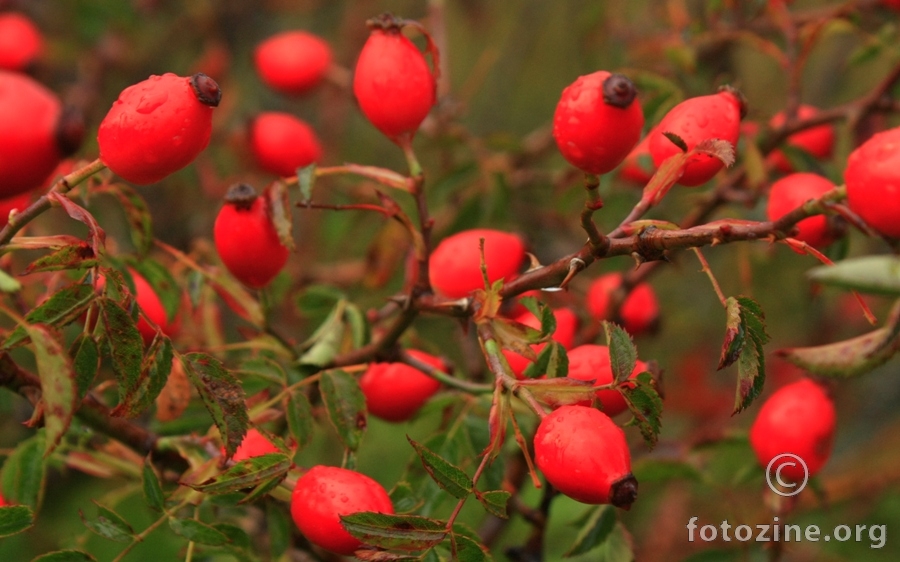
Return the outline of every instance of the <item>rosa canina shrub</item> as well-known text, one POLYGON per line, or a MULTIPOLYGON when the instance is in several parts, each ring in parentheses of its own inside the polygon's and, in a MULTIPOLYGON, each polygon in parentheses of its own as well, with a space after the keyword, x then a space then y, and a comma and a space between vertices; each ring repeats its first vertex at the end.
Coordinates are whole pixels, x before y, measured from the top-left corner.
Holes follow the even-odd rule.
POLYGON ((0 2, 0 115, 0 561, 313 560, 507 561, 896 560, 900 547, 886 538, 886 525, 899 519, 896 368, 900 337, 898 258, 900 74, 893 37, 900 15, 889 2, 536 2, 395 2, 402 13, 379 14, 379 3, 240 3, 95 2, 0 2), (816 525, 832 540, 742 541, 741 525, 772 524, 816 525), (796 497, 780 496, 808 475, 778 463, 767 485, 766 466, 784 453, 804 459, 811 479, 796 497))

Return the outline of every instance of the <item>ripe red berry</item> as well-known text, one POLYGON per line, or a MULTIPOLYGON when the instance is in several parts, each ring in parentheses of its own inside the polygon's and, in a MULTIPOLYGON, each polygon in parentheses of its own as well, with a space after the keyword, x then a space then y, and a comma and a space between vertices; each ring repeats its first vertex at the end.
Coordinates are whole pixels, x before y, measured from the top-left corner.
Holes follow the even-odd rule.
MULTIPOLYGON (((658 319, 659 307, 655 293, 650 285, 646 283, 640 283, 631 290, 619 309, 619 316, 624 327, 631 335, 636 336, 650 331, 658 319)), ((621 286, 623 276, 619 273, 610 273, 601 276, 593 281, 588 290, 586 301, 588 312, 595 320, 610 320, 610 295, 621 286)))
POLYGON ((551 485, 564 494, 580 502, 591 504, 610 504, 627 510, 637 497, 637 482, 631 473, 631 457, 623 431, 604 413, 596 409, 579 405, 565 405, 542 418, 534 439, 534 456, 537 466, 551 485))
MULTIPOLYGON (((553 340, 561 344, 565 349, 569 349, 573 344, 579 321, 577 316, 570 308, 559 308, 552 311, 556 324, 556 328, 552 336, 553 340)), ((504 349, 503 353, 514 374, 517 378, 522 378, 522 374, 532 361, 512 350, 504 349)), ((533 328, 540 330, 540 320, 527 309, 512 319, 533 328)), ((538 355, 546 344, 541 343, 530 346, 538 355)))
MULTIPOLYGON (((736 146, 740 133, 740 122, 745 112, 745 105, 740 95, 732 89, 725 88, 716 94, 690 98, 678 104, 667 113, 657 127, 650 141, 650 152, 657 167, 668 158, 676 154, 681 153, 681 149, 665 136, 665 132, 673 133, 682 139, 690 151, 703 141, 713 139, 728 141, 732 146, 736 146)), ((698 186, 710 180, 725 165, 717 157, 706 154, 694 154, 685 164, 682 176, 676 183, 685 186, 698 186)))
POLYGON ((461 298, 467 296, 471 291, 484 287, 480 264, 481 260, 479 245, 479 238, 485 238, 484 253, 488 276, 490 282, 510 277, 517 272, 525 257, 525 245, 521 238, 514 234, 488 229, 472 229, 455 234, 443 240, 432 252, 429 264, 429 276, 434 289, 438 292, 450 298, 461 298))
MULTIPOLYGON (((568 378, 587 381, 595 380, 595 386, 605 385, 613 382, 613 375, 608 346, 587 344, 576 347, 568 352, 569 365, 568 370, 568 378)), ((619 391, 615 390, 598 390, 596 395, 601 404, 604 413, 612 417, 626 410, 627 404, 619 391)), ((634 369, 630 376, 632 378, 649 368, 645 362, 638 360, 634 369)), ((590 406, 587 402, 584 406, 590 406)))
MULTIPOLYGON (((831 156, 835 140, 834 128, 832 124, 826 123, 797 132, 787 137, 786 145, 801 149, 817 159, 825 159, 831 156)), ((789 173, 795 170, 785 155, 781 150, 776 150, 768 155, 768 161, 783 173, 789 173)), ((797 112, 797 118, 802 120, 812 118, 819 112, 817 108, 807 105, 801 105, 797 112)), ((785 112, 780 112, 770 120, 769 127, 774 128, 783 126, 785 122, 785 112)))
POLYGON ((655 131, 653 128, 647 136, 643 137, 625 158, 619 171, 622 178, 630 182, 640 186, 646 185, 651 179, 655 170, 651 155, 649 149, 650 139, 655 131))
POLYGON ((37 59, 43 51, 43 39, 39 30, 29 18, 22 14, 16 13, 2 13, 0 17, 0 69, 22 72, 28 69, 37 59))
POLYGON ((254 58, 256 70, 263 82, 276 91, 290 95, 304 94, 318 85, 326 75, 332 63, 332 52, 327 42, 313 34, 303 31, 287 31, 272 36, 260 43, 255 49, 254 58))
POLYGON ((353 80, 353 90, 362 112, 373 125, 395 143, 408 142, 414 135, 434 104, 436 96, 436 85, 435 78, 422 53, 402 32, 404 22, 387 13, 368 21, 371 33, 360 53, 353 80))
MULTIPOLYGON (((809 379, 804 379, 783 387, 770 396, 762 405, 750 430, 750 442, 761 465, 765 468, 777 455, 788 454, 799 456, 805 463, 810 477, 818 473, 830 455, 834 436, 836 416, 833 402, 821 386, 809 379)), ((805 476, 803 467, 799 463, 789 464, 790 460, 786 458, 779 470, 773 467, 769 473, 780 470, 780 474, 795 481, 802 481, 805 476)))
POLYGON ((258 115, 250 122, 249 131, 250 148, 256 162, 259 167, 278 176, 287 177, 296 175, 296 170, 318 161, 322 155, 322 149, 315 133, 308 124, 288 113, 274 112, 265 112, 258 115))
POLYGON ((255 428, 250 428, 241 442, 232 458, 236 462, 263 455, 268 454, 281 452, 271 441, 255 428))
POLYGON ((266 285, 274 278, 287 262, 289 251, 282 243, 271 218, 267 198, 258 196, 253 188, 246 184, 237 184, 231 188, 226 196, 226 200, 217 217, 214 226, 214 242, 220 258, 232 275, 245 285, 252 288, 260 288, 266 285))
POLYGON ((605 71, 598 71, 581 77, 564 89, 555 111, 553 123, 553 134, 560 151, 571 164, 587 173, 598 174, 606 173, 618 166, 639 140, 644 121, 641 105, 636 99, 637 90, 627 77, 605 71))
POLYGON ((300 532, 312 543, 326 550, 343 555, 350 555, 363 544, 347 532, 342 525, 339 516, 368 511, 389 514, 393 514, 393 506, 387 493, 381 485, 366 475, 342 468, 318 465, 313 467, 298 480, 292 494, 291 505, 291 515, 300 532))
POLYGON ((137 327, 146 345, 150 343, 156 335, 157 327, 166 335, 171 338, 177 336, 181 326, 180 314, 169 321, 164 305, 156 292, 146 279, 134 270, 129 269, 135 288, 135 300, 143 315, 138 316, 137 327))
POLYGON ((75 113, 64 110, 56 95, 28 76, 0 69, 0 179, 0 198, 7 198, 39 187, 65 156, 74 152, 80 144, 83 133, 83 123, 75 113))
MULTIPOLYGON (((360 388, 365 396, 368 412, 375 416, 390 422, 401 422, 412 418, 418 411, 440 388, 440 382, 412 366, 399 362, 390 363, 372 363, 359 381, 360 388)), ((439 358, 417 350, 408 350, 409 355, 438 369, 447 369, 439 358)))
POLYGON ((204 74, 196 74, 191 77, 181 77, 168 73, 161 76, 155 76, 124 89, 100 124, 97 138, 102 162, 122 178, 133 183, 143 185, 154 183, 190 164, 209 143, 212 127, 212 110, 221 100, 221 92, 217 84, 204 74))
MULTIPOLYGON (((830 181, 823 177, 812 173, 796 173, 784 177, 773 183, 770 190, 767 208, 767 213, 769 220, 774 221, 800 206, 810 199, 818 198, 835 187, 830 181)), ((797 225, 799 231, 795 238, 817 248, 824 247, 833 241, 833 236, 829 228, 827 217, 823 215, 818 215, 801 220, 797 225)))
POLYGON ((873 228, 890 237, 900 238, 900 159, 900 128, 895 128, 876 134, 851 153, 844 173, 849 207, 873 228))

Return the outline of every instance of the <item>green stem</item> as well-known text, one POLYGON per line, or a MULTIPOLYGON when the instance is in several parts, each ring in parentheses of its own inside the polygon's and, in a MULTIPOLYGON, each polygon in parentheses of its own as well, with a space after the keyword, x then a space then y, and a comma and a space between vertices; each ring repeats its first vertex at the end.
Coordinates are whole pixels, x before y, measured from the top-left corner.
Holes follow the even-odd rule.
POLYGON ((172 512, 176 512, 190 503, 190 500, 184 500, 174 508, 171 510, 166 510, 163 515, 139 534, 134 536, 132 542, 121 551, 112 562, 119 562, 139 543, 144 541, 147 537, 151 533, 168 520, 172 512))

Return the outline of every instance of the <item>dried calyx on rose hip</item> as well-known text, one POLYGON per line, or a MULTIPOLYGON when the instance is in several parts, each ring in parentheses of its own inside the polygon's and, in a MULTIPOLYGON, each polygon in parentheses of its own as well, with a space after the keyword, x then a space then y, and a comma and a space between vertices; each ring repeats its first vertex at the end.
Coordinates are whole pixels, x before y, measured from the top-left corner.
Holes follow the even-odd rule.
POLYGON ((214 241, 218 254, 230 273, 248 287, 260 288, 266 285, 281 271, 288 259, 289 250, 282 242, 273 222, 271 206, 266 194, 259 196, 251 185, 237 184, 229 189, 225 199, 225 203, 217 216, 214 226, 214 241))
POLYGON ((580 502, 591 504, 610 504, 628 510, 637 497, 637 481, 631 473, 631 459, 624 433, 607 415, 596 409, 580 405, 566 405, 555 410, 541 420, 534 438, 534 458, 538 468, 550 484, 562 493, 580 502))
POLYGON ((0 180, 0 198, 8 198, 40 187, 64 157, 73 153, 79 148, 84 132, 84 123, 79 112, 63 106, 55 94, 36 81, 25 75, 0 69, 0 180))
MULTIPOLYGON (((746 113, 746 99, 735 89, 724 85, 716 94, 691 98, 683 101, 674 107, 664 116, 651 137, 649 147, 654 163, 658 167, 668 158, 682 152, 685 147, 689 152, 705 141, 717 140, 729 142, 732 147, 736 147, 740 134, 740 122, 746 113), (679 146, 664 134, 674 134, 684 142, 684 147, 679 146)), ((708 181, 725 166, 723 161, 714 155, 705 153, 694 153, 683 166, 682 174, 676 183, 685 186, 698 186, 708 181)))
POLYGON ((604 71, 599 71, 581 77, 564 89, 555 111, 553 122, 553 136, 562 155, 573 165, 587 173, 598 174, 609 172, 622 162, 639 140, 644 123, 644 117, 640 103, 636 99, 637 91, 633 83, 625 76, 604 71))
MULTIPOLYGON (((421 51, 401 32, 405 26, 413 25, 424 31, 417 23, 401 19, 386 13, 367 21, 371 33, 360 53, 354 73, 353 90, 361 110, 368 120, 387 137, 397 144, 408 143, 414 135, 436 101, 436 76, 429 67, 421 51)), ((436 53, 430 39, 426 34, 432 55, 436 53)))
POLYGON ((198 73, 190 77, 181 77, 171 73, 155 75, 124 90, 101 122, 97 136, 101 161, 121 178, 136 184, 144 185, 157 182, 190 164, 208 145, 212 129, 212 110, 219 104, 222 94, 216 82, 204 74, 198 73))

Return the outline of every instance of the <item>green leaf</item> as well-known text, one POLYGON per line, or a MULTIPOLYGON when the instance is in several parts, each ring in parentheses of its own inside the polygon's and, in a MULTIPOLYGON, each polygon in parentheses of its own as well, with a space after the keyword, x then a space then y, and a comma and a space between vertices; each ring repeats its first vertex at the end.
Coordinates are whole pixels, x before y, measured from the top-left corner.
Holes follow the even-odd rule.
POLYGON ((96 562, 95 558, 89 554, 78 550, 60 550, 35 557, 31 562, 96 562))
POLYGON ((142 413, 153 404, 165 385, 172 368, 173 358, 173 347, 170 339, 158 332, 150 345, 143 360, 140 377, 135 386, 110 414, 114 416, 134 417, 142 413))
POLYGON ((98 509, 98 516, 94 521, 86 518, 83 512, 79 509, 79 514, 83 522, 91 531, 100 536, 116 542, 131 542, 134 537, 134 532, 131 526, 120 516, 115 512, 105 507, 94 501, 98 509))
POLYGON ((187 484, 193 489, 210 494, 220 494, 238 491, 256 486, 273 478, 286 476, 287 472, 291 466, 291 459, 283 453, 269 453, 240 461, 221 474, 198 484, 187 484))
POLYGON ((621 523, 616 523, 613 529, 599 546, 591 551, 592 553, 590 558, 591 562, 634 562, 635 558, 633 550, 632 541, 630 536, 621 523))
POLYGON ((341 299, 334 307, 325 320, 313 333, 307 341, 303 343, 302 347, 307 349, 298 362, 302 365, 311 365, 319 367, 329 364, 338 353, 343 340, 346 327, 343 322, 344 311, 347 305, 347 301, 341 299))
POLYGON ((142 481, 144 497, 147 504, 150 508, 160 512, 164 509, 165 497, 158 477, 148 456, 145 458, 142 469, 142 481))
POLYGON ((476 497, 485 509, 487 511, 493 515, 504 519, 508 519, 508 503, 511 496, 510 492, 499 490, 494 491, 480 492, 476 491, 476 497))
POLYGON ((619 386, 633 416, 627 425, 634 425, 638 427, 645 441, 651 448, 656 444, 661 427, 662 401, 655 387, 655 382, 650 374, 644 371, 631 380, 632 385, 619 386))
MULTIPOLYGON (((44 324, 60 328, 79 318, 87 309, 95 297, 92 286, 79 283, 65 287, 55 293, 43 303, 33 309, 24 317, 27 324, 44 324)), ((8 349, 27 340, 28 335, 24 327, 19 326, 9 335, 2 347, 8 349)))
POLYGON ((546 344, 538 355, 536 360, 528 365, 523 373, 523 377, 527 379, 535 379, 545 375, 548 379, 553 378, 561 378, 565 377, 568 371, 568 358, 565 348, 558 341, 552 340, 546 344))
POLYGON ((170 528, 177 534, 191 541, 201 544, 212 546, 220 546, 229 542, 229 538, 222 532, 211 526, 194 519, 186 519, 170 517, 168 521, 170 528))
POLYGON ((152 216, 146 202, 136 191, 126 184, 121 182, 103 184, 91 189, 96 193, 105 193, 113 195, 118 199, 120 206, 124 211, 130 227, 130 233, 132 241, 139 255, 146 256, 153 244, 152 216))
POLYGON ((95 377, 100 367, 100 353, 96 341, 88 334, 81 333, 76 338, 69 350, 69 354, 72 359, 77 393, 77 402, 81 402, 84 398, 91 387, 95 377))
POLYGON ((411 551, 423 550, 434 546, 442 542, 447 535, 446 523, 442 521, 413 515, 396 515, 371 512, 361 512, 353 514, 340 516, 343 525, 350 534, 366 544, 377 546, 387 549, 393 549, 411 551))
POLYGON ((581 527, 575 542, 569 550, 565 553, 564 557, 568 558, 588 553, 601 545, 608 539, 615 528, 617 522, 617 518, 614 507, 606 505, 593 508, 588 519, 581 527))
POLYGON ((757 303, 748 297, 740 296, 736 299, 739 307, 741 324, 749 341, 743 346, 738 358, 738 379, 734 410, 735 415, 746 408, 761 394, 765 380, 765 356, 764 345, 770 340, 766 331, 763 311, 757 303))
POLYGON ((274 489, 284 480, 287 473, 287 469, 282 473, 268 480, 266 480, 260 483, 236 503, 240 504, 247 504, 252 503, 266 495, 274 489))
POLYGON ((312 198, 312 192, 316 177, 316 164, 313 163, 297 170, 297 181, 301 196, 299 203, 302 205, 310 202, 312 198))
POLYGON ((396 514, 404 514, 413 512, 423 504, 423 500, 418 497, 415 493, 412 486, 408 482, 402 481, 397 483, 389 493, 390 498, 396 514))
POLYGON ((900 296, 900 257, 889 255, 876 255, 847 259, 830 266, 821 266, 811 269, 807 274, 812 281, 819 283, 867 293, 894 296, 900 296))
POLYGON ((350 331, 354 348, 358 348, 368 344, 370 337, 370 333, 369 324, 365 315, 358 306, 348 303, 345 312, 345 318, 346 324, 350 331))
POLYGON ((474 485, 472 481, 463 470, 453 465, 426 447, 407 436, 407 440, 413 447, 431 478, 443 489, 458 499, 462 499, 466 497, 472 492, 474 485))
POLYGON ((22 505, 7 505, 0 508, 0 537, 5 537, 19 533, 31 527, 34 523, 34 514, 30 507, 22 505))
POLYGON ((337 431, 338 435, 345 447, 353 451, 357 450, 367 426, 366 406, 365 397, 360 388, 356 378, 342 370, 330 370, 322 373, 319 383, 322 398, 331 422, 337 431))
POLYGON ((190 353, 180 357, 185 373, 198 391, 203 402, 220 432, 224 443, 227 457, 232 457, 247 431, 249 423, 244 393, 240 383, 224 366, 218 359, 203 353, 190 353))
POLYGON ((261 356, 248 359, 243 362, 237 371, 243 379, 248 375, 257 377, 271 384, 281 386, 288 382, 286 372, 282 366, 274 360, 268 357, 261 356))
POLYGON ((37 513, 42 500, 46 477, 45 444, 45 433, 42 429, 34 436, 20 442, 5 461, 0 474, 2 481, 2 494, 7 502, 29 506, 37 513))
POLYGON ((686 152, 689 150, 687 145, 685 141, 678 135, 674 133, 667 131, 663 131, 662 133, 665 137, 679 148, 682 152, 686 152))
POLYGON ((453 533, 453 537, 456 544, 456 554, 454 560, 461 562, 491 562, 493 559, 488 551, 478 542, 466 536, 453 533))
POLYGON ((219 523, 211 526, 215 529, 220 532, 228 538, 230 545, 236 547, 244 549, 250 549, 252 546, 252 542, 249 535, 241 528, 235 525, 224 523, 219 523))
POLYGON ((732 364, 737 361, 743 349, 746 342, 746 331, 741 316, 741 310, 737 299, 733 297, 729 297, 726 301, 726 333, 722 346, 719 364, 717 369, 720 370, 732 364))
POLYGON ((422 556, 417 556, 402 554, 398 554, 380 550, 360 550, 353 554, 359 560, 366 562, 422 562, 423 560, 422 556))
POLYGON ((23 270, 22 275, 28 275, 38 272, 45 272, 75 269, 85 269, 96 266, 99 262, 90 244, 81 240, 80 242, 64 246, 32 262, 23 270))
POLYGON ((637 359, 637 351, 632 339, 628 332, 618 325, 608 321, 604 321, 603 326, 609 349, 610 360, 614 381, 619 382, 626 380, 630 377, 635 368, 637 359))
POLYGON ((284 512, 282 504, 274 502, 268 502, 266 505, 266 527, 269 537, 269 550, 270 560, 279 560, 287 551, 291 544, 291 531, 293 524, 284 512))
POLYGON ((48 327, 40 325, 29 325, 25 327, 34 348, 37 369, 41 382, 41 401, 43 405, 44 426, 46 431, 45 456, 49 455, 57 446, 70 425, 78 404, 74 370, 71 359, 59 340, 60 336, 51 332, 48 327))
POLYGON ((312 408, 308 399, 303 389, 298 388, 291 392, 284 402, 285 415, 290 433, 297 445, 298 449, 302 449, 312 441, 314 430, 313 425, 312 408))
POLYGON ((107 345, 112 366, 118 383, 119 404, 127 403, 130 396, 137 392, 142 383, 141 378, 143 354, 143 340, 131 315, 112 299, 104 297, 99 299, 100 307, 100 314, 103 324, 106 345, 107 345))
POLYGON ((0 269, 0 292, 8 293, 12 293, 20 291, 22 287, 21 283, 16 279, 11 276, 4 270, 0 269))

